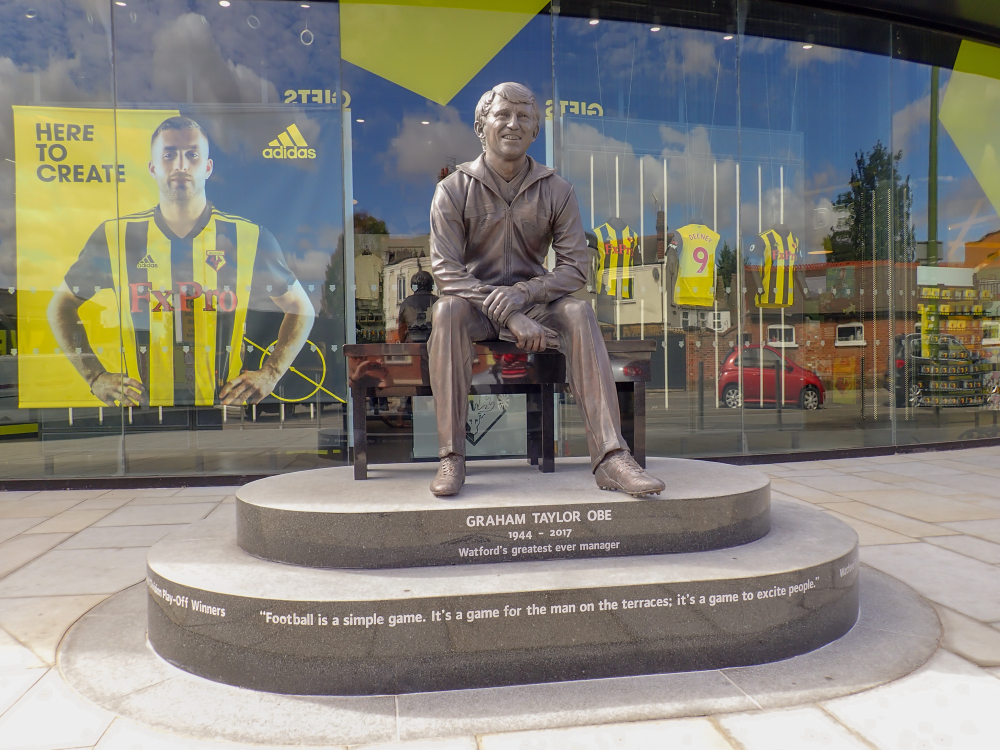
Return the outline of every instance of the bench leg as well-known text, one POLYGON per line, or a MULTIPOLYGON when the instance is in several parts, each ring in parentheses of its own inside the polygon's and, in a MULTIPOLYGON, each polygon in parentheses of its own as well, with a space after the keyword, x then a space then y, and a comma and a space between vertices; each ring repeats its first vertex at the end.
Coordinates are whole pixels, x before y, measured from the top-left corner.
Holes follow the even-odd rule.
POLYGON ((554 423, 554 388, 552 384, 542 385, 540 394, 541 404, 541 425, 542 457, 540 469, 543 473, 551 473, 555 472, 554 460, 555 446, 554 423))
POLYGON ((542 406, 538 388, 532 386, 526 395, 526 429, 527 433, 526 444, 529 465, 538 466, 542 451, 542 406))
POLYGON ((630 451, 635 455, 635 432, 634 409, 634 382, 618 382, 617 389, 620 421, 622 434, 630 451))
POLYGON ((646 382, 635 382, 633 392, 633 420, 634 424, 633 437, 633 454, 636 461, 641 467, 646 468, 646 382))
POLYGON ((354 452, 354 480, 367 480, 367 413, 368 389, 361 387, 351 387, 353 426, 354 452))

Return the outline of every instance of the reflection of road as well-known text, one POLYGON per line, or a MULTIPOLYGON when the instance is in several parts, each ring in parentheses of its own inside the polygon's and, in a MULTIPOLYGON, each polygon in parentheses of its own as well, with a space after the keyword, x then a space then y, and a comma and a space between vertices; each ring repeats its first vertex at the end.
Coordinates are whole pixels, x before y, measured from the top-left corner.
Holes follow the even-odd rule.
MULTIPOLYGON (((744 453, 783 453, 791 451, 817 451, 886 446, 892 442, 888 391, 879 394, 878 419, 873 419, 870 400, 866 410, 867 419, 862 420, 859 404, 830 403, 815 412, 788 407, 782 410, 780 420, 774 408, 735 410, 715 407, 711 391, 706 388, 703 420, 699 418, 697 393, 671 390, 668 409, 664 408, 663 391, 650 390, 647 399, 647 454, 669 456, 718 456, 744 453), (746 435, 746 446, 742 446, 743 430, 746 435)), ((957 440, 966 432, 977 429, 983 436, 992 431, 1000 412, 989 412, 970 407, 939 409, 927 408, 911 409, 908 417, 905 409, 898 409, 897 443, 901 445, 957 440)), ((561 423, 570 455, 586 455, 585 435, 575 404, 562 408, 561 423)))

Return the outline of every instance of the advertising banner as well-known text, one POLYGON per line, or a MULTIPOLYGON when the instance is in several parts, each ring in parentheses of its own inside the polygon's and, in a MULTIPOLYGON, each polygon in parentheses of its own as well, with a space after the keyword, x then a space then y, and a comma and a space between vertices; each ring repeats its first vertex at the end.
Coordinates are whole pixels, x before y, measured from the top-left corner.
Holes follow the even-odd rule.
POLYGON ((15 106, 17 273, 19 407, 28 408, 112 405, 161 406, 206 406, 254 401, 262 396, 283 402, 341 400, 342 368, 330 366, 343 337, 329 314, 338 241, 328 239, 326 268, 311 268, 288 255, 290 240, 301 246, 321 231, 315 196, 331 192, 325 182, 339 180, 339 164, 322 164, 339 159, 339 132, 311 118, 300 128, 292 118, 268 111, 231 114, 163 109, 111 109, 15 106))

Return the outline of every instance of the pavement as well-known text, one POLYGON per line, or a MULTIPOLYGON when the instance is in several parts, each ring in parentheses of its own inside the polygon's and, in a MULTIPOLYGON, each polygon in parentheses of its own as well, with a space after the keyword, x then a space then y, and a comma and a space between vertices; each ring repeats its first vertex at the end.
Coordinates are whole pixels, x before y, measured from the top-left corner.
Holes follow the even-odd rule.
MULTIPOLYGON (((758 710, 676 719, 480 735, 356 747, 414 750, 593 750, 616 748, 680 748, 696 750, 899 750, 996 750, 1000 745, 1000 513, 1000 446, 955 451, 757 466, 771 476, 774 497, 810 503, 853 526, 861 539, 861 561, 909 585, 934 606, 945 630, 941 646, 926 664, 899 680, 849 696, 778 710, 758 710)), ((200 750, 263 747, 179 737, 115 716, 78 696, 63 680, 55 656, 62 636, 80 617, 105 599, 145 579, 145 551, 160 538, 233 502, 235 488, 195 487, 183 489, 80 490, 0 493, 0 750, 155 750, 181 748, 200 750)))

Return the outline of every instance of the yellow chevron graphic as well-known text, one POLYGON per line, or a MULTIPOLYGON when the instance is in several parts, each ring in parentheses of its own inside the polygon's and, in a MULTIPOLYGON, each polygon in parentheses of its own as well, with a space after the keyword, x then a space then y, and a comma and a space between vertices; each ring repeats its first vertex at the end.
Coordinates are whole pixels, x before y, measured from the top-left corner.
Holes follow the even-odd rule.
POLYGON ((292 124, 274 140, 267 144, 271 147, 307 147, 308 144, 296 125, 292 124))

